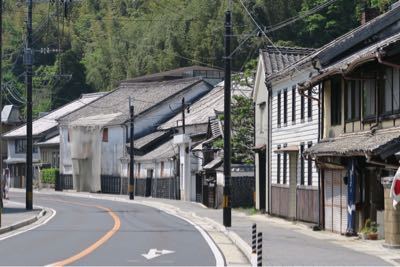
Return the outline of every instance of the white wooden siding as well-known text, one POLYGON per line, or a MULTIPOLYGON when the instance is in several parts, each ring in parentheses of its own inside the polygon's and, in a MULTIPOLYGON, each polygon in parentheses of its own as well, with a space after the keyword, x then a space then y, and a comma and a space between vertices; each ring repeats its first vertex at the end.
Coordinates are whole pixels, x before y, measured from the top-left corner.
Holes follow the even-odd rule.
MULTIPOLYGON (((273 152, 280 145, 282 148, 285 143, 288 147, 295 145, 299 147, 299 153, 297 169, 297 183, 300 184, 300 144, 303 142, 306 150, 310 140, 314 146, 318 141, 318 102, 313 100, 311 103, 312 105, 312 116, 310 120, 308 117, 308 98, 304 98, 304 121, 301 120, 301 98, 296 87, 295 112, 295 123, 292 122, 292 87, 305 80, 311 70, 305 71, 291 79, 282 80, 277 83, 272 85, 272 105, 271 109, 272 113, 272 130, 272 144, 271 167, 271 179, 273 184, 277 183, 277 154, 273 152), (286 88, 287 90, 287 122, 286 127, 283 123, 284 121, 283 116, 284 100, 283 93, 286 88), (278 108, 277 103, 277 96, 280 91, 281 93, 281 124, 279 129, 277 123, 278 108)), ((312 164, 313 169, 312 174, 312 186, 318 186, 318 174, 314 161, 312 164)), ((305 160, 304 167, 304 177, 305 185, 307 185, 308 173, 308 167, 307 160, 305 160)), ((283 180, 283 154, 281 157, 281 184, 283 180)), ((317 88, 315 88, 314 92, 318 92, 317 88)), ((286 185, 290 182, 287 180, 286 185)), ((286 167, 289 171, 289 166, 286 167)))

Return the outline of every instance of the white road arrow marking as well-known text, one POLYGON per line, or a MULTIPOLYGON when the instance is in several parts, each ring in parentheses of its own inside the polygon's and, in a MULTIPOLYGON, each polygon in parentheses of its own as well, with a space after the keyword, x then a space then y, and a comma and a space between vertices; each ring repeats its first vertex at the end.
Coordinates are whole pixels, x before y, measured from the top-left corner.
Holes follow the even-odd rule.
POLYGON ((150 249, 148 253, 146 254, 142 254, 142 256, 146 258, 148 260, 164 255, 174 253, 174 251, 166 250, 160 250, 154 249, 150 249))

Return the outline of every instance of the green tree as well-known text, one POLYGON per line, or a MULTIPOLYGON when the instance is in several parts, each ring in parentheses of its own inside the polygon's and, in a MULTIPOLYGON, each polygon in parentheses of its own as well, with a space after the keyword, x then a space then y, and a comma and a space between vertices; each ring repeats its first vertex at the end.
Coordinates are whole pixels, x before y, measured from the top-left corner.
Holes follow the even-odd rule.
MULTIPOLYGON (((254 154, 251 148, 253 147, 254 143, 254 111, 252 99, 242 95, 234 95, 232 98, 231 118, 232 136, 231 140, 232 154, 232 163, 241 163, 250 164, 254 163, 254 154)), ((225 141, 221 138, 214 141, 213 146, 219 148, 223 149, 224 142, 225 141)), ((223 116, 220 116, 219 119, 223 121, 223 116)))

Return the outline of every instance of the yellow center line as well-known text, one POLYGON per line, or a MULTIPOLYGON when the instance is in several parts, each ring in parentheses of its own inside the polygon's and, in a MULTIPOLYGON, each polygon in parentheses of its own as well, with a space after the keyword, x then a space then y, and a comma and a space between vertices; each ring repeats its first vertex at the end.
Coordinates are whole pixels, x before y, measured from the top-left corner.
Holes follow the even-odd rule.
POLYGON ((78 260, 88 255, 94 251, 109 240, 120 228, 121 225, 119 217, 110 209, 109 208, 98 205, 92 205, 73 202, 58 200, 52 200, 55 201, 62 202, 72 204, 89 207, 95 207, 102 210, 107 211, 109 215, 113 218, 114 222, 114 227, 94 243, 82 251, 70 257, 60 261, 50 264, 50 266, 62 266, 69 265, 78 260))

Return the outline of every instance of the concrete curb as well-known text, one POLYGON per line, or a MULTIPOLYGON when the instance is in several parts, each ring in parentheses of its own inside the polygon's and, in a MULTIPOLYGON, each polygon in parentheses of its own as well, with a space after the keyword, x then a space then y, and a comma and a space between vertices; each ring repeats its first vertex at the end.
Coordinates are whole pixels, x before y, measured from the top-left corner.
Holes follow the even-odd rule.
POLYGON ((0 228, 0 235, 13 231, 26 226, 34 223, 47 214, 47 212, 45 208, 40 207, 41 210, 39 214, 35 216, 31 216, 30 218, 23 220, 9 226, 4 227, 0 228))
POLYGON ((246 257, 249 261, 250 263, 251 261, 251 247, 238 235, 234 232, 228 229, 219 223, 207 217, 207 221, 212 225, 219 231, 225 234, 240 250, 246 257))

